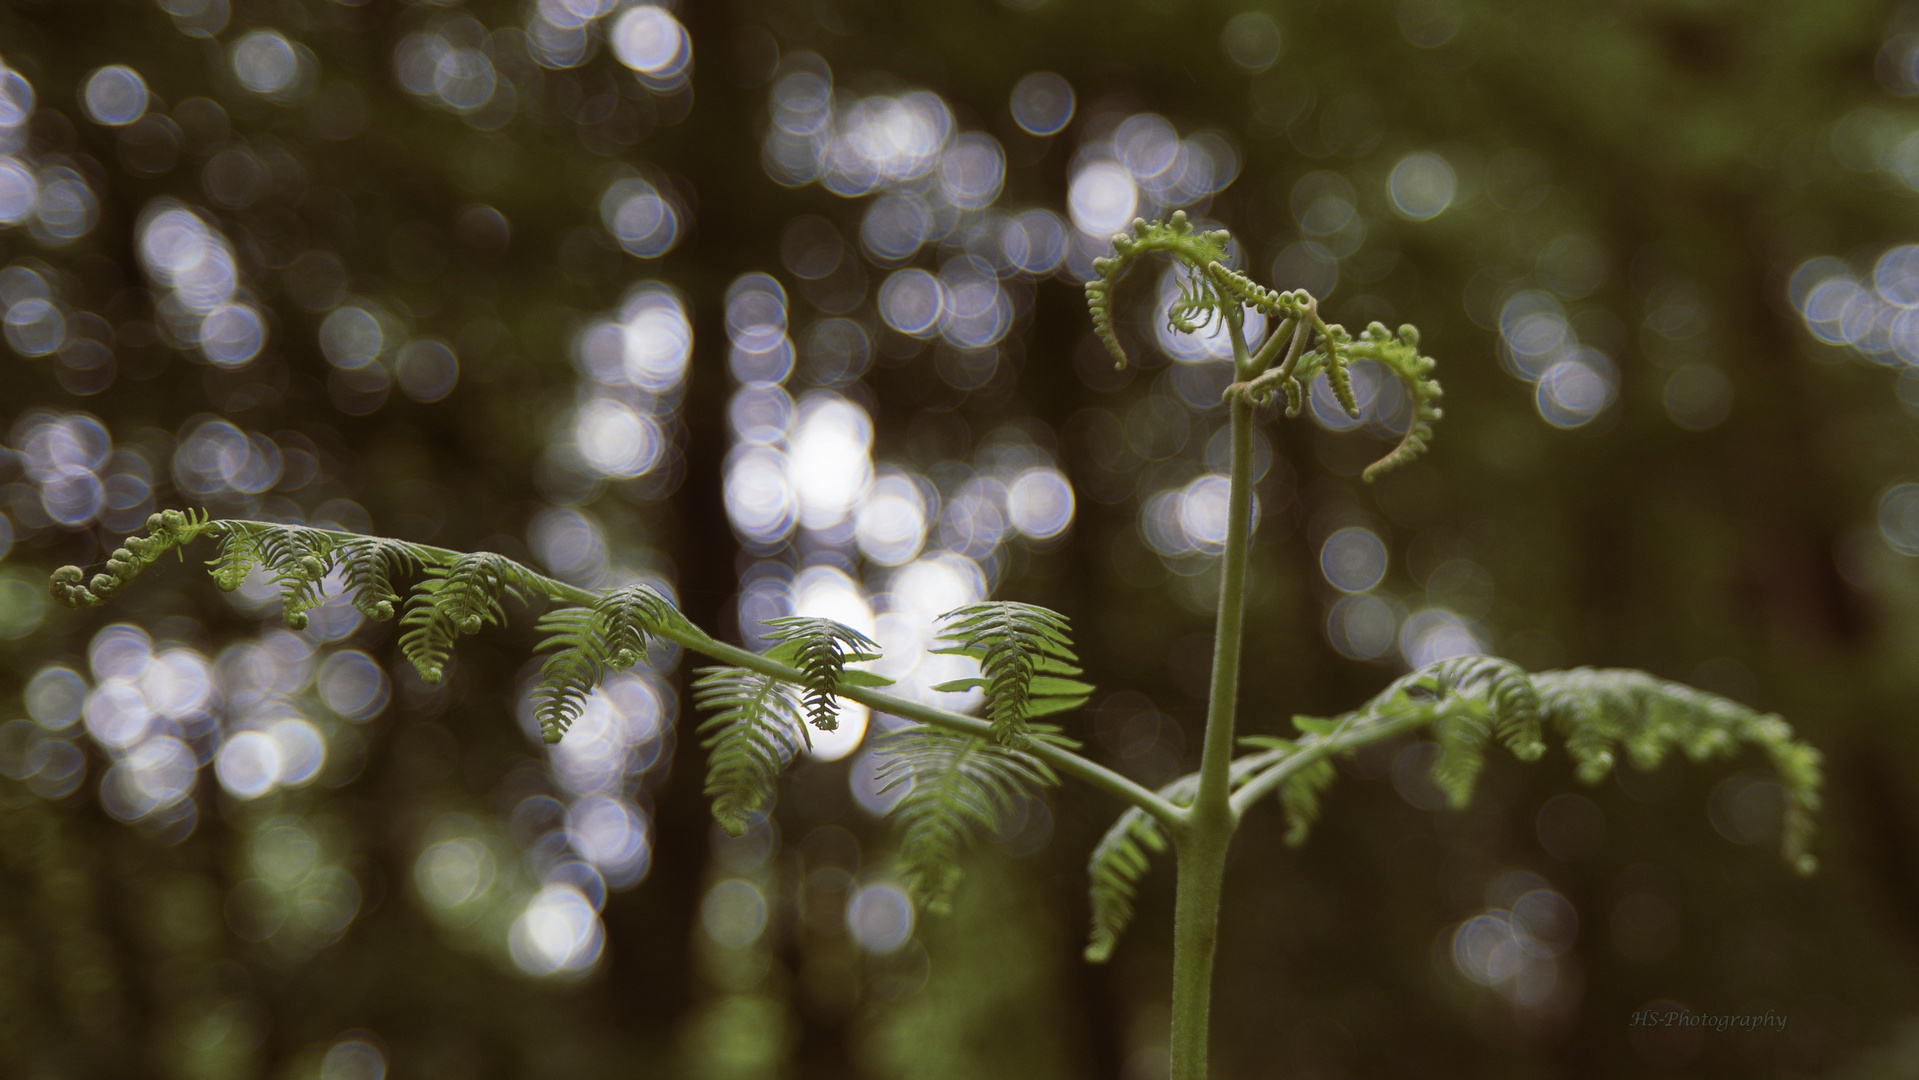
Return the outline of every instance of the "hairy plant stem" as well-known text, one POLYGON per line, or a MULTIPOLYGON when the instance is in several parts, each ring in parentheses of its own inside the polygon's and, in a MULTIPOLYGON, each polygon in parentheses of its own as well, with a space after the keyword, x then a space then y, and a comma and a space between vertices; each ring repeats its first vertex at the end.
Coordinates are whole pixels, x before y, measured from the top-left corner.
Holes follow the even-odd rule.
MULTIPOLYGON (((1177 873, 1170 1049, 1170 1080, 1204 1080, 1207 1075, 1210 997, 1225 860, 1240 812, 1232 805, 1232 764, 1244 606, 1244 583, 1251 532, 1252 407, 1242 394, 1230 398, 1231 461, 1226 543, 1222 561, 1211 686, 1198 787, 1184 828, 1176 831, 1177 873)), ((1226 317, 1235 352, 1236 373, 1242 381, 1256 374, 1237 318, 1226 317)))

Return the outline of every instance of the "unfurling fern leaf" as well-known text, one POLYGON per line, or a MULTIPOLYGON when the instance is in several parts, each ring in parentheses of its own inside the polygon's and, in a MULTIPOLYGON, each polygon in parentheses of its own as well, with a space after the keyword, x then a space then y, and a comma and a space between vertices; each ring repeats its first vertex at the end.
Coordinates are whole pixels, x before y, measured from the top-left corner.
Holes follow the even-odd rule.
POLYGON ((650 586, 636 583, 605 594, 592 608, 572 607, 546 612, 537 626, 547 634, 539 649, 556 651, 542 666, 541 682, 534 692, 535 710, 545 742, 557 743, 583 710, 584 701, 609 671, 632 666, 644 653, 650 638, 678 614, 668 601, 650 586))
POLYGON ((799 616, 790 616, 765 621, 764 625, 772 628, 769 637, 782 643, 768 652, 769 658, 793 664, 802 670, 806 677, 806 708, 810 722, 824 732, 837 729, 836 691, 845 676, 846 663, 880 659, 877 644, 860 632, 829 619, 799 616))
POLYGON ((459 635, 477 633, 482 626, 504 622, 503 598, 521 599, 520 587, 529 583, 524 568, 504 557, 487 551, 460 556, 450 567, 429 566, 423 579, 416 583, 401 623, 408 628, 400 637, 401 650, 427 684, 438 684, 444 676, 444 667, 459 635))
MULTIPOLYGON (((909 787, 892 812, 901 829, 897 858, 902 878, 917 902, 928 912, 946 913, 961 873, 959 858, 972 833, 995 830, 1002 816, 1042 788, 1059 782, 1050 767, 1028 752, 1002 746, 983 738, 953 733, 927 726, 916 726, 891 734, 879 745, 881 793, 903 786, 909 787)), ((1051 742, 1053 734, 1037 725, 1031 737, 1051 742)))
POLYGON ((713 816, 730 835, 741 835, 754 815, 770 810, 781 771, 810 739, 797 696, 798 688, 780 679, 733 667, 700 668, 693 690, 696 707, 713 713, 698 727, 709 755, 705 794, 713 798, 713 816))
POLYGON ((1695 761, 1732 755, 1744 743, 1767 753, 1789 795, 1782 841, 1783 857, 1801 874, 1811 874, 1817 862, 1807 851, 1822 780, 1819 751, 1794 739, 1792 729, 1780 718, 1696 689, 1636 671, 1591 669, 1529 674, 1508 661, 1489 657, 1462 657, 1441 662, 1398 679, 1358 710, 1330 720, 1295 719, 1307 736, 1297 744, 1256 736, 1241 741, 1290 758, 1310 753, 1312 760, 1289 778, 1281 793, 1294 814, 1295 783, 1324 764, 1331 752, 1346 752, 1368 741, 1368 728, 1432 725, 1442 751, 1432 775, 1456 808, 1469 801, 1488 740, 1499 737, 1524 761, 1542 755, 1541 723, 1549 723, 1562 734, 1581 781, 1596 783, 1611 772, 1622 744, 1639 768, 1654 768, 1671 748, 1681 748, 1695 761))
POLYGON ((1115 359, 1117 369, 1126 367, 1127 358, 1115 330, 1112 311, 1113 295, 1124 272, 1136 258, 1157 251, 1167 252, 1196 272, 1184 281, 1192 290, 1183 293, 1179 306, 1171 313, 1176 329, 1206 325, 1219 313, 1220 303, 1216 288, 1203 274, 1209 266, 1226 261, 1229 236, 1225 231, 1195 231, 1183 211, 1175 212, 1166 222, 1134 220, 1131 235, 1120 233, 1112 238, 1115 255, 1093 260, 1096 276, 1084 286, 1095 332, 1115 359))
POLYGON ((1413 414, 1406 431, 1392 451, 1363 471, 1362 479, 1369 482, 1384 473, 1405 464, 1424 452, 1433 437, 1433 426, 1443 415, 1438 403, 1442 394, 1440 384, 1430 375, 1437 361, 1418 352, 1419 338, 1417 328, 1403 324, 1395 337, 1382 323, 1374 322, 1368 326, 1365 338, 1345 347, 1350 359, 1371 359, 1380 363, 1401 380, 1412 400, 1413 414))
POLYGON ((989 602, 958 608, 939 617, 950 625, 940 636, 952 645, 933 652, 968 656, 980 662, 982 677, 951 681, 932 688, 941 692, 960 692, 978 687, 986 693, 986 714, 1000 743, 1018 748, 1028 736, 1031 719, 1082 706, 1094 688, 1071 677, 1082 674, 1072 650, 1067 618, 1046 608, 1013 602, 989 602))
POLYGON ((210 521, 204 511, 167 510, 150 515, 147 520, 148 535, 128 537, 121 546, 110 553, 103 570, 89 578, 79 566, 62 566, 50 578, 50 594, 63 606, 75 609, 91 608, 104 603, 114 594, 169 551, 176 551, 203 535, 228 535, 232 530, 229 522, 210 521))
POLYGON ((289 525, 263 530, 256 536, 255 551, 281 593, 283 622, 291 629, 304 629, 308 623, 306 612, 324 602, 323 580, 334 566, 335 548, 333 540, 322 532, 295 525, 289 525))

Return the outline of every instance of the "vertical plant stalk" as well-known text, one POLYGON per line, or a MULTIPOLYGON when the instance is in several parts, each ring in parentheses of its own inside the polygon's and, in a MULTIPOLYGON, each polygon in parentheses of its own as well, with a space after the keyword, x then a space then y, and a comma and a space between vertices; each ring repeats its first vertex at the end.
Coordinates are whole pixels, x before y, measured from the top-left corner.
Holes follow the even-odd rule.
MULTIPOLYGON (((1252 407, 1243 394, 1230 399, 1231 458, 1228 515, 1215 634, 1215 649, 1198 789, 1185 824, 1176 834, 1177 874, 1170 1046, 1170 1080, 1205 1080, 1208 1073, 1208 1044, 1211 986, 1226 857, 1238 816, 1231 804, 1231 768, 1242 643, 1246 567, 1251 535, 1252 407)), ((1241 382, 1255 376, 1236 307, 1223 314, 1234 347, 1236 375, 1241 382)))

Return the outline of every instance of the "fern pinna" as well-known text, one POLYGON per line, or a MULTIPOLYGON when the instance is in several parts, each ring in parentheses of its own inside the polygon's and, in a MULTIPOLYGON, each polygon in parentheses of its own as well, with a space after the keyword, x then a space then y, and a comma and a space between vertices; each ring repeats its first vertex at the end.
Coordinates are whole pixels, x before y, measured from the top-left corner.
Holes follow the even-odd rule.
MULTIPOLYGON (((1037 797, 1040 789, 1059 783, 1056 775, 1045 762, 1027 752, 1002 745, 990 739, 954 733, 930 726, 916 726, 888 736, 881 748, 881 793, 905 788, 893 812, 900 831, 896 864, 911 893, 928 912, 949 912, 953 893, 961 876, 960 857, 972 834, 992 831, 1023 799, 1037 797)), ((1058 743, 1056 734, 1043 726, 1032 729, 1032 740, 1058 743)))
POLYGON ((795 664, 805 673, 805 705, 809 721, 823 732, 837 730, 837 707, 835 698, 842 680, 847 674, 846 663, 880 659, 876 643, 858 631, 829 619, 798 616, 787 616, 766 621, 770 638, 781 643, 768 653, 770 658, 795 664))
POLYGON ((1029 736, 1031 719, 1076 708, 1086 702, 1094 687, 1070 677, 1083 673, 1071 648, 1068 619, 1058 613, 1033 605, 1005 602, 970 605, 942 615, 939 621, 948 624, 940 639, 952 644, 933 652, 968 656, 980 663, 981 676, 950 681, 933 687, 935 691, 955 693, 979 688, 986 696, 986 714, 1000 743, 1018 748, 1029 736))
POLYGON ((714 819, 731 835, 741 835, 756 816, 770 812, 781 772, 811 741, 799 698, 799 687, 777 677, 734 667, 700 668, 694 687, 695 706, 712 714, 698 728, 709 756, 705 794, 712 798, 714 819))
POLYGON ((539 649, 554 650, 541 669, 541 681, 534 691, 535 713, 544 740, 556 744, 579 716, 587 697, 610 670, 622 669, 636 663, 659 628, 668 624, 676 614, 669 601, 650 586, 636 583, 610 592, 591 607, 564 607, 541 615, 538 628, 547 634, 539 649))

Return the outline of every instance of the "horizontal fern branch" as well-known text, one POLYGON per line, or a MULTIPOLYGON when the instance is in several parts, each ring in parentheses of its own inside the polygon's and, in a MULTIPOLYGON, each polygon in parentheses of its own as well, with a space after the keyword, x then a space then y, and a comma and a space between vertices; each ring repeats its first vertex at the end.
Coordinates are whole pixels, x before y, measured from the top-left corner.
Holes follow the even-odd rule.
MULTIPOLYGON (((50 591, 55 600, 68 608, 89 609, 105 603, 164 555, 206 537, 223 543, 211 569, 218 585, 235 589, 258 564, 277 580, 298 573, 297 604, 283 607, 290 625, 303 625, 304 611, 325 599, 320 582, 338 568, 358 608, 374 617, 391 617, 399 600, 391 582, 399 575, 419 573, 409 611, 417 604, 422 615, 406 625, 416 637, 408 656, 432 669, 443 666, 457 639, 505 616, 501 601, 516 595, 541 596, 574 613, 548 612, 547 631, 557 635, 555 660, 581 644, 566 636, 584 632, 601 635, 594 647, 599 656, 577 656, 546 676, 556 691, 544 699, 558 733, 572 717, 565 703, 580 698, 608 667, 632 662, 648 637, 669 641, 728 666, 782 681, 804 695, 818 686, 818 672, 717 640, 687 620, 657 593, 622 590, 599 592, 561 582, 498 554, 465 552, 334 530, 240 519, 209 519, 203 514, 169 510, 150 516, 147 535, 128 538, 91 577, 78 566, 61 567, 51 576, 50 591), (595 630, 579 622, 589 617, 608 619, 595 630), (621 612, 609 612, 608 604, 624 605, 621 612)), ((1062 775, 1077 778, 1143 811, 1167 827, 1179 827, 1187 813, 1150 789, 1053 741, 1033 738, 1023 751, 1062 775)), ((990 722, 885 693, 874 684, 885 681, 866 671, 843 669, 833 694, 871 709, 965 736, 995 739, 990 722)), ((855 647, 843 659, 856 659, 855 647)))

